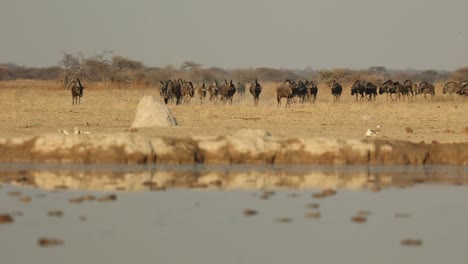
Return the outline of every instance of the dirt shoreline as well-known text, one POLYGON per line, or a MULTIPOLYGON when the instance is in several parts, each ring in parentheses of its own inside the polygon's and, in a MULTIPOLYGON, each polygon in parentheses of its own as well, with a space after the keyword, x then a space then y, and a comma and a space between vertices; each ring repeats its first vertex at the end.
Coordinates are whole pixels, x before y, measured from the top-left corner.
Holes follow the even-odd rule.
POLYGON ((202 137, 198 136, 185 138, 163 137, 147 137, 130 133, 110 134, 74 135, 50 134, 10 138, 0 138, 0 162, 32 162, 55 163, 113 163, 136 164, 285 164, 367 164, 384 165, 389 164, 408 165, 441 164, 464 165, 468 164, 468 142, 450 143, 443 143, 433 142, 429 144, 394 140, 371 139, 361 140, 345 140, 325 138, 294 138, 274 137, 264 134, 262 130, 246 130, 242 133, 223 136, 202 137))

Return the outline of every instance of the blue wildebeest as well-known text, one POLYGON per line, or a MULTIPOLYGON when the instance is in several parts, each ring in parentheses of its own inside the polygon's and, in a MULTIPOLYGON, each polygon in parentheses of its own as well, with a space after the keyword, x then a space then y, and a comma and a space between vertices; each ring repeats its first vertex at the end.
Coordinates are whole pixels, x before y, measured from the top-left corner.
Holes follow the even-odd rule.
POLYGON ((459 94, 462 89, 462 83, 458 83, 451 81, 452 82, 448 82, 443 85, 443 94, 449 93, 447 94, 451 95, 453 93, 459 94))
POLYGON ((306 78, 307 96, 307 100, 308 100, 315 104, 318 91, 318 87, 317 86, 313 81, 308 81, 306 78))
POLYGON ((246 87, 244 83, 240 82, 238 82, 237 87, 237 92, 241 101, 242 100, 245 98, 245 93, 246 87))
POLYGON ((281 106, 281 100, 282 98, 286 98, 286 103, 285 107, 290 107, 291 100, 293 96, 293 90, 294 82, 290 80, 286 80, 285 82, 281 84, 276 88, 277 98, 277 105, 278 107, 281 106))
POLYGON ((188 104, 189 103, 191 99, 194 95, 195 90, 192 82, 190 81, 186 82, 184 81, 181 87, 181 93, 184 100, 184 103, 188 104))
POLYGON ((402 89, 403 87, 402 92, 403 95, 408 97, 408 99, 412 99, 414 96, 414 89, 413 91, 414 83, 410 80, 406 80, 403 82, 402 89))
POLYGON ((81 83, 79 78, 77 78, 77 79, 71 82, 71 87, 72 101, 72 105, 76 104, 80 104, 80 99, 83 95, 83 91, 84 87, 81 83))
POLYGON ((387 93, 387 102, 389 95, 392 100, 400 99, 403 89, 403 85, 401 85, 398 81, 394 82, 392 80, 388 80, 382 84, 379 89, 379 94, 387 93), (393 98, 393 95, 395 95, 395 98, 393 98))
POLYGON ((435 88, 433 84, 426 82, 428 81, 422 81, 418 86, 418 94, 424 94, 424 98, 427 99, 426 95, 429 94, 431 94, 431 98, 433 98, 435 95, 435 88))
POLYGON ((207 88, 204 82, 201 82, 203 83, 196 88, 198 89, 196 89, 200 99, 200 104, 204 103, 203 102, 203 99, 206 98, 207 88))
POLYGON ((359 98, 362 102, 364 100, 365 96, 364 96, 366 85, 365 81, 361 80, 356 80, 350 89, 352 97, 353 96, 355 96, 356 103, 357 102, 359 98), (360 94, 360 97, 359 96, 360 94))
POLYGON ((335 80, 333 80, 329 85, 331 89, 331 92, 334 98, 334 102, 336 102, 340 100, 342 92, 342 86, 335 80))
POLYGON ((210 95, 209 100, 210 101, 214 101, 212 102, 216 103, 218 99, 219 86, 217 80, 213 80, 215 81, 210 85, 209 84, 208 91, 210 95))
POLYGON ((219 91, 221 96, 220 99, 223 103, 227 103, 225 102, 229 101, 231 105, 234 94, 236 93, 236 88, 232 80, 231 79, 229 83, 227 83, 227 80, 225 80, 225 84, 221 85, 221 86, 219 91))
POLYGON ((251 85, 249 90, 252 95, 254 99, 254 106, 257 106, 259 101, 259 96, 262 90, 262 87, 260 83, 259 84, 257 79, 255 79, 255 80, 251 85))

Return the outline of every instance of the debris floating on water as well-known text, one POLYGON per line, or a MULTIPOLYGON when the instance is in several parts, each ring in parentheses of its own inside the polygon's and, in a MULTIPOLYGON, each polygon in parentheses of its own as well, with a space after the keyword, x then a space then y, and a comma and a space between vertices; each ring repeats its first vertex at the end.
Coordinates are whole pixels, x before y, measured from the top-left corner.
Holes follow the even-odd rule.
POLYGON ((1 214, 0 217, 0 224, 10 223, 14 222, 14 219, 10 216, 12 215, 6 214, 1 214))
POLYGON ((247 209, 244 211, 244 215, 247 216, 253 216, 258 214, 259 213, 255 210, 251 209, 247 209))
POLYGON ((412 246, 416 247, 417 246, 421 246, 423 243, 423 241, 419 239, 406 239, 401 241, 401 244, 405 246, 412 246))
POLYGON ((58 246, 62 245, 64 244, 63 240, 59 239, 51 238, 47 238, 41 237, 43 238, 39 238, 38 241, 39 246, 43 247, 58 246))

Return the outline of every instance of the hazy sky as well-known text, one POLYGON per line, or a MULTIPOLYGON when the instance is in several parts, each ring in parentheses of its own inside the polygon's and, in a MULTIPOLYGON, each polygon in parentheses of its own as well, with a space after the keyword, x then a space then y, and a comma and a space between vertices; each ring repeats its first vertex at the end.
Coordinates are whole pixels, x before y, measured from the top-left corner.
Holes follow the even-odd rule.
POLYGON ((468 0, 290 0, 286 1, 272 0, 100 0, 0 0, 0 63, 11 62, 26 66, 56 66, 64 52, 72 53, 81 52, 88 57, 108 49, 118 55, 141 61, 147 66, 163 66, 171 64, 177 67, 185 60, 195 61, 206 67, 216 66, 224 68, 255 67, 298 68, 367 68, 371 66, 385 66, 390 68, 441 69, 453 70, 459 67, 468 65, 468 0))

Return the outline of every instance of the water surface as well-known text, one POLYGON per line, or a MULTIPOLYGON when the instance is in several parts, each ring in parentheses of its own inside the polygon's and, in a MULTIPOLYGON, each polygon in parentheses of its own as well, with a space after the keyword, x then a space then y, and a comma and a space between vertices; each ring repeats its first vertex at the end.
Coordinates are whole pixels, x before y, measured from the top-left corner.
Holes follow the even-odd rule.
POLYGON ((189 167, 93 166, 70 165, 60 166, 29 164, 1 164, 0 169, 2 183, 0 189, 0 214, 11 214, 15 220, 11 224, 0 224, 0 252, 3 263, 201 263, 465 263, 468 258, 468 236, 464 231, 468 222, 468 192, 466 188, 467 168, 460 166, 404 167, 329 166, 281 167, 256 167, 248 166, 226 167, 189 167), (72 204, 69 200, 89 194, 98 199, 111 193, 116 194, 117 200, 102 202, 92 200, 72 204), (63 245, 43 248, 37 244, 40 237, 63 239, 63 245), (337 194, 322 198, 313 198, 324 189, 335 189, 337 194), (419 246, 405 246, 400 243, 406 239, 416 239, 423 243, 419 246), (367 221, 359 224, 350 220, 357 215, 364 215, 367 221), (63 211, 63 217, 48 217, 48 211, 63 211), (320 212, 320 218, 312 219, 304 216, 312 212, 320 212), (256 215, 246 216, 245 209, 256 211, 256 215), (23 197, 31 197, 28 203, 23 197))

